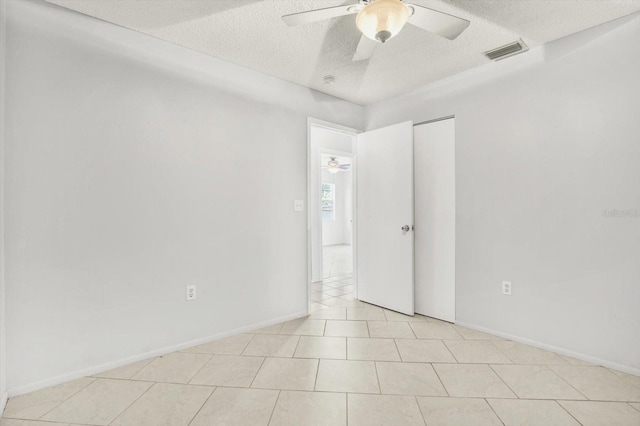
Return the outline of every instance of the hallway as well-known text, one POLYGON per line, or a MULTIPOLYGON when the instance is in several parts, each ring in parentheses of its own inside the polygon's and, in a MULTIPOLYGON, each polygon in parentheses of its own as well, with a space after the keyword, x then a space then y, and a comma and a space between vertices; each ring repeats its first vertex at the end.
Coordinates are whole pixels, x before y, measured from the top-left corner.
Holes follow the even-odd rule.
POLYGON ((353 255, 352 246, 348 244, 339 244, 335 245, 331 245, 323 246, 323 279, 326 279, 351 274, 353 271, 353 255))

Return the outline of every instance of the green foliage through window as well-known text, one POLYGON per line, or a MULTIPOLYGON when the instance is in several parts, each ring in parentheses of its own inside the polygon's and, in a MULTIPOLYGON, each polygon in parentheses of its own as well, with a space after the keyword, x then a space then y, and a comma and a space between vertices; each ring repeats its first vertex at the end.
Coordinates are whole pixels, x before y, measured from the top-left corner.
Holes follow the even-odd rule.
POLYGON ((329 183, 322 183, 321 192, 321 214, 322 220, 335 220, 335 184, 329 183))

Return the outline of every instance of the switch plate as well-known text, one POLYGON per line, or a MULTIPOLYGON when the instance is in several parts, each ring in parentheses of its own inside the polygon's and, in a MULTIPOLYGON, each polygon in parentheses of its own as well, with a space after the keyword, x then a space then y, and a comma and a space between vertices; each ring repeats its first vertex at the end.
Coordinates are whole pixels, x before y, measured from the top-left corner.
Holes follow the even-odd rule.
POLYGON ((511 295, 512 285, 513 284, 509 281, 502 281, 502 293, 505 295, 511 295))
POLYGON ((196 299, 196 286, 194 285, 190 285, 186 287, 186 299, 187 301, 191 301, 196 299))
POLYGON ((299 212, 305 211, 304 210, 304 201, 302 200, 295 200, 294 203, 294 211, 299 212))

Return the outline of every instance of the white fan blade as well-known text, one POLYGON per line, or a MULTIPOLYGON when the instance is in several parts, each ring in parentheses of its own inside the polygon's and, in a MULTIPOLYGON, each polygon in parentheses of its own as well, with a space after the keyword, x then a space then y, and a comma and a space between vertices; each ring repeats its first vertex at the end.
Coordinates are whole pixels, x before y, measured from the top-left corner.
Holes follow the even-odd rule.
POLYGON ((420 6, 409 4, 407 6, 413 9, 413 14, 409 19, 408 23, 428 31, 446 38, 452 40, 459 36, 470 24, 468 20, 420 6))
POLYGON ((360 11, 361 7, 351 4, 353 5, 340 6, 309 11, 282 16, 283 21, 289 25, 292 26, 313 22, 356 13, 360 11))
POLYGON ((378 42, 370 39, 364 35, 362 35, 359 42, 355 53, 353 57, 353 61, 357 61, 366 60, 371 58, 377 46, 378 42))

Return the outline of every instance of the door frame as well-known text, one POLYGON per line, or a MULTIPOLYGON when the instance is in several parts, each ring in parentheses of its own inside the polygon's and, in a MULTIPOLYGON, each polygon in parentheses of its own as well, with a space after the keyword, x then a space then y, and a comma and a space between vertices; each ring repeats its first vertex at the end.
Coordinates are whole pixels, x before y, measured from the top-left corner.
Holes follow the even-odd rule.
POLYGON ((314 118, 308 116, 307 123, 307 198, 306 202, 307 206, 307 303, 307 312, 309 315, 312 301, 310 297, 311 293, 312 277, 312 259, 313 249, 312 242, 313 220, 311 207, 312 203, 312 163, 311 134, 311 129, 314 127, 322 128, 337 132, 346 134, 354 137, 354 141, 352 145, 352 153, 330 150, 318 150, 322 153, 335 153, 339 156, 349 155, 352 160, 352 229, 353 281, 354 295, 357 295, 357 251, 356 246, 357 237, 356 214, 357 210, 356 178, 357 156, 355 138, 362 131, 357 129, 314 118))

